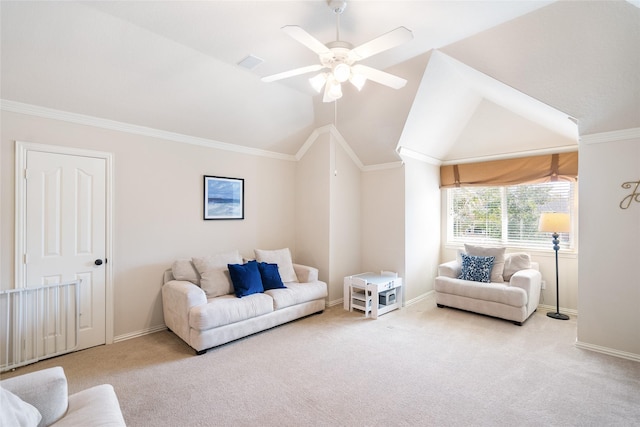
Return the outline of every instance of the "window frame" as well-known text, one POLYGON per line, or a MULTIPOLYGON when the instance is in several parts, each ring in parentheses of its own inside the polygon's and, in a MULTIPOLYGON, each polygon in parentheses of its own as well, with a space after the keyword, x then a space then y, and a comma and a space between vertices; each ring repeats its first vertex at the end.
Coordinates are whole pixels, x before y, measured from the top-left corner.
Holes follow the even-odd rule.
MULTIPOLYGON (((479 239, 459 237, 454 237, 453 204, 453 198, 450 193, 461 187, 444 188, 445 204, 446 209, 445 216, 445 227, 446 237, 445 246, 450 247, 462 247, 465 243, 492 246, 502 246, 534 252, 554 252, 553 247, 551 234, 549 232, 549 242, 547 247, 543 243, 535 244, 535 241, 527 241, 509 240, 509 235, 508 210, 504 208, 507 206, 507 187, 512 187, 513 185, 507 186, 481 186, 484 187, 496 187, 500 188, 501 210, 501 239, 479 239)), ((578 244, 578 181, 574 182, 569 182, 571 198, 570 203, 571 231, 568 235, 567 243, 560 246, 560 252, 577 254, 578 244)), ((523 184, 521 185, 538 185, 537 184, 523 184)), ((540 183, 541 186, 546 183, 540 183)))

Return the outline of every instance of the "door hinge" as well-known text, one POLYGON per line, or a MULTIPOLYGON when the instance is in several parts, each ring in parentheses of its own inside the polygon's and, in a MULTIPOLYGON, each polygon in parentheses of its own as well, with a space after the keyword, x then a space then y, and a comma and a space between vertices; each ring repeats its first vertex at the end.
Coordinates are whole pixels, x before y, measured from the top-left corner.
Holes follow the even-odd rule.
POLYGON ((23 263, 26 264, 28 263, 28 254, 25 253, 23 256, 23 263))

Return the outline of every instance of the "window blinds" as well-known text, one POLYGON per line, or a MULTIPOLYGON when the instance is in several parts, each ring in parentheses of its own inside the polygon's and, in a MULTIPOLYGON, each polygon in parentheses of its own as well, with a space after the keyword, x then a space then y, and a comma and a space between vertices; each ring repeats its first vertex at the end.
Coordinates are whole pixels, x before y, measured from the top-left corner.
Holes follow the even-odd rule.
POLYGON ((578 175, 578 151, 574 152, 560 153, 545 155, 483 162, 441 166, 440 171, 441 188, 446 188, 468 186, 503 186, 527 183, 539 183, 559 181, 565 181, 576 182, 578 175))

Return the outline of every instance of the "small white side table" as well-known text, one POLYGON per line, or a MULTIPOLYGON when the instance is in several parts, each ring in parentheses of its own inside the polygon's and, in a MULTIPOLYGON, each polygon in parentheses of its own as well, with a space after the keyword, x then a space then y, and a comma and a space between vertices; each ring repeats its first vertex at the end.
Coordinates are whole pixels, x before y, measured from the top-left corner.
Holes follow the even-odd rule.
POLYGON ((351 311, 357 309, 363 311, 366 318, 371 312, 372 318, 376 319, 381 315, 393 310, 401 308, 402 300, 402 278, 398 277, 396 272, 383 271, 379 274, 370 272, 344 277, 343 304, 343 309, 351 311))

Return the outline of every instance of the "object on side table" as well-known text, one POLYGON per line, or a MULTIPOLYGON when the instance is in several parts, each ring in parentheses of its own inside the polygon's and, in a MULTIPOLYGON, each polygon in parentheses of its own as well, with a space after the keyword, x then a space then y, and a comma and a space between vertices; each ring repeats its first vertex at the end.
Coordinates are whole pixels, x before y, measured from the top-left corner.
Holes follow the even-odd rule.
POLYGON ((544 232, 552 232, 552 238, 553 248, 555 252, 556 276, 556 312, 548 312, 546 316, 560 320, 568 320, 570 316, 560 313, 559 308, 559 285, 558 264, 559 238, 559 232, 570 232, 570 217, 568 213, 547 212, 540 215, 539 231, 544 232))

